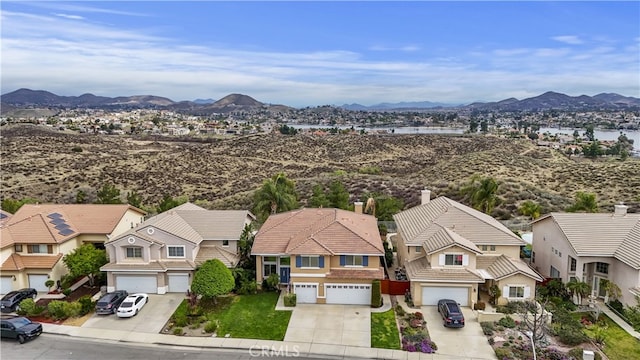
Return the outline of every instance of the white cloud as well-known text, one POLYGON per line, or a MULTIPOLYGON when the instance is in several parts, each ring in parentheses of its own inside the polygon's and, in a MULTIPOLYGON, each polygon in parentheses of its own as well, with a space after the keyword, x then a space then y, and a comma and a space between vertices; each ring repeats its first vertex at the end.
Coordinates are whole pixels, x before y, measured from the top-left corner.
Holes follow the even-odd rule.
POLYGON ((564 35, 560 36, 556 36, 552 37, 553 40, 567 44, 574 45, 579 45, 584 43, 585 42, 578 37, 579 36, 571 35, 564 35))
POLYGON ((77 15, 73 15, 60 13, 54 13, 54 15, 60 17, 68 19, 77 20, 84 20, 85 18, 81 16, 77 15))

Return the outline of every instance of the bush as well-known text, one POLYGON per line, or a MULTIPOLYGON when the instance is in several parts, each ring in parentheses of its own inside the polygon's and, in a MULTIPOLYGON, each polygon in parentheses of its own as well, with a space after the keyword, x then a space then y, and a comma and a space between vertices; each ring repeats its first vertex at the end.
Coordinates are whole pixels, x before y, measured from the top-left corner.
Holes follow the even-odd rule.
POLYGON ((578 345, 588 340, 588 338, 580 328, 570 327, 562 327, 557 335, 559 340, 564 344, 571 346, 578 345))
POLYGON ((240 295, 246 295, 253 294, 257 293, 257 283, 252 279, 241 279, 240 281, 240 285, 238 286, 237 293, 240 295))
POLYGON ((182 327, 186 326, 189 324, 188 317, 186 314, 174 314, 174 322, 175 326, 182 327))
POLYGON ((45 286, 50 289, 55 285, 55 281, 51 279, 49 279, 45 281, 45 286))
POLYGON ((296 305, 297 301, 297 297, 296 294, 292 293, 289 293, 285 294, 283 299, 284 303, 284 306, 291 307, 297 306, 296 305))
POLYGON ((276 291, 280 282, 280 278, 278 274, 274 273, 272 273, 264 280, 262 286, 264 290, 271 291, 276 291))
POLYGON ((38 316, 44 312, 45 308, 41 306, 38 306, 34 300, 30 298, 22 300, 19 305, 19 310, 17 310, 18 315, 34 316, 38 316))
POLYGON ((396 305, 395 310, 396 314, 401 317, 405 315, 406 313, 400 304, 396 305))
POLYGON ((77 316, 80 314, 81 306, 79 302, 69 302, 54 300, 48 304, 47 309, 50 317, 51 317, 55 320, 59 320, 77 316))
POLYGON ((372 281, 371 306, 373 308, 378 308, 382 306, 381 285, 380 280, 376 279, 372 281))
POLYGON ((489 338, 488 341, 489 345, 494 345, 495 343, 495 341, 493 337, 489 338))
POLYGON ((514 328, 516 325, 514 319, 509 316, 505 316, 498 321, 498 324, 506 328, 514 328))
POLYGON ((217 330, 217 326, 218 326, 216 321, 210 321, 205 325, 204 330, 207 333, 213 333, 217 330))
POLYGON ((474 310, 485 310, 486 308, 486 304, 483 302, 480 301, 474 304, 474 310))
POLYGON ((612 300, 608 303, 610 307, 618 312, 618 313, 623 314, 624 314, 624 305, 617 299, 613 300, 612 300))
POLYGON ((62 292, 65 296, 69 296, 72 292, 73 291, 69 288, 65 288, 62 292))
POLYGON ((483 331, 484 335, 488 336, 492 336, 495 329, 494 324, 493 322, 481 322, 480 324, 483 331))
POLYGON ((75 152, 81 152, 84 150, 81 147, 77 146, 76 146, 72 148, 72 151, 75 152))
POLYGON ((176 335, 180 336, 184 334, 183 329, 182 327, 177 327, 173 329, 173 334, 176 335))
POLYGON ((83 316, 93 311, 95 304, 89 295, 85 295, 78 299, 78 303, 80 304, 80 311, 79 315, 83 316))
POLYGON ((510 349, 506 348, 497 348, 494 350, 497 358, 501 360, 508 359, 513 359, 513 353, 510 349))

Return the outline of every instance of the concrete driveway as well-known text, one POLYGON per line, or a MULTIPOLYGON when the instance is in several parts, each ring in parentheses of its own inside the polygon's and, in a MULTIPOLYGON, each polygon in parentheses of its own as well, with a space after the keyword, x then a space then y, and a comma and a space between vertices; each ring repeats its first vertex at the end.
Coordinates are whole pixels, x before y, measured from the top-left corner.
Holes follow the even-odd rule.
POLYGON ((150 294, 149 301, 136 316, 129 318, 120 318, 115 315, 99 315, 95 314, 82 325, 83 328, 89 328, 106 329, 126 331, 133 331, 143 333, 159 333, 165 324, 185 297, 184 293, 169 293, 164 295, 150 294))
POLYGON ((476 317, 471 309, 466 307, 461 307, 465 318, 465 327, 461 328, 448 328, 444 327, 442 318, 438 312, 437 306, 422 306, 421 310, 427 323, 427 327, 431 338, 438 346, 437 354, 444 356, 453 356, 471 359, 496 359, 495 353, 489 344, 476 317))
POLYGON ((371 347, 371 317, 370 306, 346 305, 304 304, 298 304, 293 310, 285 336, 284 341, 295 342, 301 342, 313 344, 342 345, 366 347, 371 347))

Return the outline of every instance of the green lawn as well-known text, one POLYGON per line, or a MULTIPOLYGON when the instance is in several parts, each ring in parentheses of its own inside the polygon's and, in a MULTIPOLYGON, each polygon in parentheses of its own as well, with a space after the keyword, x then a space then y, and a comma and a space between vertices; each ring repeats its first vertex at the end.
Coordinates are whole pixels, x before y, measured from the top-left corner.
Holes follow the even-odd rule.
MULTIPOLYGON (((606 321, 607 325, 604 342, 605 343, 604 352, 610 360, 640 360, 640 342, 621 328, 617 324, 604 314, 599 316, 606 321)), ((592 336, 592 332, 587 329, 586 332, 589 336, 592 336)))
POLYGON ((219 320, 219 326, 216 332, 220 338, 228 334, 234 338, 261 339, 283 341, 291 315, 291 311, 276 311, 275 307, 278 297, 278 293, 272 292, 266 292, 253 295, 244 295, 231 297, 229 301, 220 301, 222 306, 218 306, 206 315, 209 320, 219 320))
POLYGON ((382 313, 371 312, 371 347, 376 348, 396 349, 400 349, 400 342, 398 329, 396 323, 394 310, 392 309, 382 313))

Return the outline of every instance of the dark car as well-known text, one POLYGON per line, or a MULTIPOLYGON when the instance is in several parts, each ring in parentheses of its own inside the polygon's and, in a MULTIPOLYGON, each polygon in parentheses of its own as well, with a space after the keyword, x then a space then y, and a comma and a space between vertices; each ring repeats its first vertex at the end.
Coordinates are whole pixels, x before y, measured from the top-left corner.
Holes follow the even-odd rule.
POLYGON ((455 327, 460 328, 465 326, 465 320, 463 314, 459 305, 456 301, 449 299, 442 299, 438 301, 438 310, 441 315, 443 319, 443 323, 445 327, 455 327))
POLYGON ((128 292, 124 290, 118 290, 104 295, 97 301, 96 306, 96 314, 114 314, 117 310, 120 305, 128 296, 128 292))
POLYGON ((17 339, 20 344, 22 344, 26 341, 34 338, 38 336, 42 333, 42 325, 39 323, 33 322, 27 318, 23 317, 19 317, 3 317, 0 321, 0 332, 2 338, 8 338, 17 339))
POLYGON ((32 298, 35 300, 37 293, 36 289, 30 288, 26 288, 18 290, 9 292, 0 300, 0 311, 4 313, 8 313, 16 311, 21 301, 28 298, 32 298))

